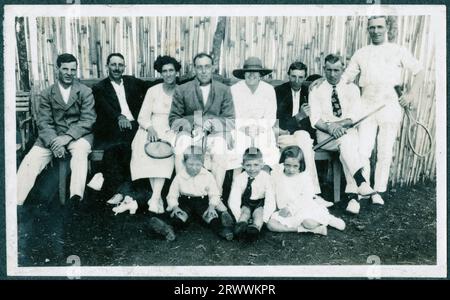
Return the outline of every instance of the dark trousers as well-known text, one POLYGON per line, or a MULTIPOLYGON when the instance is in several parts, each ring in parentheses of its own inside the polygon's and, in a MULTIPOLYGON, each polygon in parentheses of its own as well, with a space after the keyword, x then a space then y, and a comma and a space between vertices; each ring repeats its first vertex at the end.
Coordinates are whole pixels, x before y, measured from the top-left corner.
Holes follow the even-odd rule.
MULTIPOLYGON (((179 208, 186 212, 189 218, 184 222, 175 216, 171 218, 172 224, 175 228, 183 228, 188 226, 193 219, 195 219, 201 222, 205 222, 202 217, 204 213, 207 209, 209 205, 209 199, 207 196, 201 197, 195 197, 181 195, 178 200, 179 202, 179 208)), ((215 233, 219 233, 219 232, 223 227, 219 219, 220 218, 213 218, 208 225, 215 233)))
POLYGON ((105 198, 111 198, 114 194, 119 193, 126 195, 132 193, 131 176, 130 172, 131 150, 131 144, 138 128, 138 122, 132 121, 132 130, 124 130, 116 141, 99 141, 96 147, 104 150, 103 158, 99 168, 97 171, 103 173, 104 181, 102 189, 102 192, 105 198))

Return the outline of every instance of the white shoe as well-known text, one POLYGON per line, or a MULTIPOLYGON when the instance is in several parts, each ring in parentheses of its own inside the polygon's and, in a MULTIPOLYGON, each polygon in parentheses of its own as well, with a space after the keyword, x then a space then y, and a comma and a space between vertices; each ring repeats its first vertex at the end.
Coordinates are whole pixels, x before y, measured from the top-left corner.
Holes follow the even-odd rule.
POLYGON ((360 210, 360 205, 358 201, 354 199, 353 199, 351 200, 350 200, 346 209, 346 211, 347 211, 354 214, 358 214, 360 210))
POLYGON ((153 198, 150 198, 147 203, 149 207, 148 206, 148 210, 155 213, 160 214, 164 213, 164 211, 163 202, 161 198, 157 199, 153 198))
POLYGON ((128 210, 130 211, 130 214, 135 214, 138 207, 138 205, 136 201, 132 198, 128 196, 126 196, 124 200, 121 204, 117 206, 112 209, 116 216, 118 213, 122 213, 128 210))
POLYGON ((334 204, 333 202, 327 201, 320 196, 319 195, 315 195, 313 198, 315 202, 327 208, 333 206, 334 204))
POLYGON ((372 202, 373 204, 384 205, 384 201, 380 195, 381 194, 376 193, 378 194, 372 195, 372 202))
POLYGON ((358 193, 362 196, 372 195, 376 193, 370 186, 367 182, 363 182, 358 188, 358 193))
POLYGON ((108 205, 109 204, 117 205, 122 202, 123 198, 123 195, 121 194, 115 194, 112 198, 107 201, 108 205))
POLYGON ((91 180, 87 185, 89 187, 94 190, 99 191, 100 191, 104 182, 104 178, 102 173, 96 173, 91 180))
POLYGON ((345 221, 340 218, 333 216, 331 216, 328 224, 333 227, 339 230, 343 231, 346 227, 345 221))

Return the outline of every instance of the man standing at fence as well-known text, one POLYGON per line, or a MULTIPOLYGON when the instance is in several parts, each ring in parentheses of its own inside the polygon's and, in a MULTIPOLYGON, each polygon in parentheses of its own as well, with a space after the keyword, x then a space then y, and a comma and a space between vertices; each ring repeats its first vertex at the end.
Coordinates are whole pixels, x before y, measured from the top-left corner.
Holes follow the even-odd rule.
MULTIPOLYGON (((342 164, 347 183, 346 189, 346 193, 351 194, 358 194, 365 196, 375 193, 365 178, 363 177, 362 170, 363 163, 359 153, 358 144, 358 134, 356 128, 348 128, 361 117, 361 113, 360 108, 361 102, 359 89, 355 84, 342 81, 341 77, 344 67, 342 60, 339 56, 331 54, 325 57, 325 63, 324 70, 326 79, 320 79, 315 81, 311 86, 309 96, 309 102, 311 111, 310 118, 311 124, 316 130, 317 142, 320 143, 331 136, 335 139, 323 146, 322 149, 333 151, 339 150, 342 164)), ((346 210, 355 214, 359 213, 360 206, 356 198, 351 197, 346 210)))
POLYGON ((363 115, 383 105, 387 105, 379 113, 365 121, 359 126, 360 146, 360 152, 364 160, 364 172, 370 175, 370 156, 377 140, 377 156, 374 183, 374 189, 377 193, 372 196, 372 203, 384 205, 383 194, 387 188, 393 149, 402 116, 401 108, 409 105, 418 95, 419 89, 423 82, 423 72, 419 63, 407 49, 398 45, 386 41, 387 25, 387 18, 383 16, 369 17, 368 24, 368 31, 372 43, 356 51, 351 60, 343 76, 343 80, 352 81, 360 74, 358 85, 362 88, 362 103, 363 115), (412 88, 401 97, 402 83, 402 68, 408 69, 415 76, 412 88))
POLYGON ((63 158, 69 151, 71 155, 70 166, 71 170, 70 189, 70 205, 83 198, 88 167, 88 158, 93 140, 92 128, 96 118, 94 106, 94 98, 90 88, 76 81, 77 67, 77 59, 72 55, 67 53, 59 55, 56 62, 57 66, 57 82, 42 92, 39 98, 39 108, 37 120, 38 132, 37 141, 23 160, 17 173, 17 204, 22 206, 34 184, 37 177, 53 157, 63 158))
POLYGON ((288 71, 289 81, 278 86, 275 89, 277 101, 277 119, 279 123, 278 144, 281 148, 294 144, 300 147, 305 155, 306 170, 309 172, 313 181, 315 194, 321 193, 314 156, 314 152, 312 149, 315 134, 310 122, 310 108, 308 103, 308 99, 305 99, 303 89, 308 87, 302 87, 307 76, 307 66, 299 60, 290 65, 288 71))
POLYGON ((138 127, 137 119, 148 87, 148 83, 132 76, 123 75, 126 66, 124 56, 120 53, 111 53, 107 58, 106 65, 108 72, 108 76, 93 87, 93 92, 95 100, 95 107, 97 114, 97 121, 94 128, 95 140, 95 144, 96 148, 104 150, 104 155, 101 169, 104 176, 104 182, 102 191, 107 199, 115 194, 117 202, 123 199, 123 193, 129 192, 131 180, 130 170, 131 150, 131 144, 138 127))

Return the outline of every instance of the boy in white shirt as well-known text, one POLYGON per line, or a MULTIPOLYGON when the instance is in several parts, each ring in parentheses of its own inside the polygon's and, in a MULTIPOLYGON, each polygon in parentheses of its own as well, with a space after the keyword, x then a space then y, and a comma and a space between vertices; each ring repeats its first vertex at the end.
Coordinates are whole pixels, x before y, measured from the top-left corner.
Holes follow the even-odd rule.
POLYGON ((244 234, 251 238, 256 238, 259 234, 264 222, 268 221, 271 215, 275 210, 275 199, 273 187, 271 181, 270 175, 266 171, 261 172, 264 165, 262 152, 258 148, 250 147, 244 152, 242 166, 244 171, 234 178, 228 202, 230 208, 237 222, 234 233, 238 238, 244 234), (254 221, 249 225, 250 218, 254 221))
POLYGON ((214 176, 207 170, 203 167, 204 159, 204 155, 201 148, 196 146, 191 146, 183 153, 183 162, 185 167, 176 175, 171 185, 167 198, 168 207, 167 210, 173 212, 170 214, 173 225, 178 228, 187 226, 190 222, 192 216, 196 216, 202 218, 214 231, 227 240, 233 240, 233 234, 232 229, 233 221, 230 215, 225 211, 217 207, 221 202, 220 198, 221 196, 214 176))

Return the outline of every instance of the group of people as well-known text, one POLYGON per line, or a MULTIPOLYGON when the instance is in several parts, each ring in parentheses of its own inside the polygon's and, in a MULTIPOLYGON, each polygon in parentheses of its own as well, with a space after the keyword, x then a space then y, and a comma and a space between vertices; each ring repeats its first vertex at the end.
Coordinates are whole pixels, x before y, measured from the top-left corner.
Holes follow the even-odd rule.
POLYGON ((57 59, 58 81, 41 93, 38 120, 39 137, 18 168, 18 206, 24 203, 38 175, 53 157, 62 158, 71 153, 70 202, 83 199, 88 169, 88 156, 93 146, 104 150, 103 162, 94 178, 101 184, 89 183, 91 187, 98 186, 116 213, 136 212, 139 204, 132 198, 133 182, 147 178, 152 189, 147 201, 150 227, 170 240, 176 239, 174 229, 187 226, 193 218, 202 220, 223 238, 257 237, 265 223, 269 230, 283 232, 310 232, 326 235, 328 225, 341 230, 345 230, 345 221, 328 213, 328 207, 333 204, 322 198, 314 157, 313 144, 329 140, 321 149, 339 152, 346 180, 346 190, 349 200, 346 210, 355 214, 359 213, 359 199, 370 197, 374 204, 382 205, 387 186, 394 142, 401 119, 401 106, 408 105, 417 94, 424 77, 420 64, 405 48, 386 41, 387 26, 385 16, 369 17, 368 30, 372 43, 356 51, 347 68, 339 55, 329 54, 324 59, 324 76, 307 74, 307 66, 301 62, 292 62, 287 73, 289 81, 275 88, 261 79, 273 71, 265 68, 258 57, 247 57, 242 68, 232 71, 240 81, 230 87, 213 79, 215 68, 212 57, 206 53, 199 53, 193 59, 195 77, 183 83, 178 81, 177 73, 182 66, 174 57, 159 55, 153 66, 161 75, 161 80, 149 83, 125 74, 125 59, 121 53, 111 53, 107 59, 108 76, 91 89, 76 81, 77 61, 72 54, 61 54, 57 59), (151 157, 146 150, 148 144, 162 141, 172 147, 174 155, 162 158, 151 157), (411 88, 401 96, 402 68, 408 69, 415 77, 411 88), (225 173, 231 169, 234 175, 228 200, 222 198, 225 173), (376 141, 377 159, 373 188, 370 184, 370 157, 376 141), (380 111, 354 127, 355 122, 380 107, 380 111), (164 200, 162 191, 166 180, 171 180, 169 191, 164 200), (353 82, 359 74, 358 86, 353 82))

